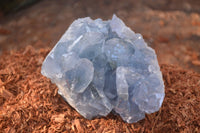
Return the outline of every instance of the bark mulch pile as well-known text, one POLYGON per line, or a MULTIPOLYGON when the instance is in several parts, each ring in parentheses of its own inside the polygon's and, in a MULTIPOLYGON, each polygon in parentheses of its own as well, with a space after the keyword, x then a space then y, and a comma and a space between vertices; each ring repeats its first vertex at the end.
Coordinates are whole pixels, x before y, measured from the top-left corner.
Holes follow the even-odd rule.
POLYGON ((165 87, 166 96, 161 109, 157 112, 146 116, 146 118, 134 124, 130 124, 124 123, 120 117, 110 114, 106 117, 92 120, 86 120, 67 104, 57 92, 58 88, 47 79, 40 74, 41 65, 45 57, 51 49, 43 49, 37 50, 29 46, 25 49, 18 51, 12 51, 2 54, 0 58, 0 132, 48 132, 46 131, 53 132, 100 132, 108 133, 117 132, 195 132, 200 132, 200 74, 190 71, 184 70, 178 67, 169 65, 161 65, 161 70, 162 70, 166 88, 165 87))

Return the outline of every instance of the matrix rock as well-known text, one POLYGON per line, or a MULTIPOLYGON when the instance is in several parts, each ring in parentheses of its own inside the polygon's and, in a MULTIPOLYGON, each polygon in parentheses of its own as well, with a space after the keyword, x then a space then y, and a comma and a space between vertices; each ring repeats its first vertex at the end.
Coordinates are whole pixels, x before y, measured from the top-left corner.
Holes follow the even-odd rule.
POLYGON ((51 79, 51 81, 57 85, 59 89, 58 93, 74 108, 83 116, 88 119, 92 119, 96 117, 108 115, 111 111, 113 111, 121 116, 123 120, 129 123, 137 122, 145 117, 145 113, 152 113, 158 111, 162 104, 165 95, 164 90, 164 85, 161 72, 158 63, 155 51, 146 44, 141 35, 135 33, 123 23, 124 22, 115 15, 114 14, 112 20, 104 21, 100 19, 93 20, 88 17, 86 18, 81 18, 74 21, 45 59, 43 63, 41 73, 45 76, 51 79))

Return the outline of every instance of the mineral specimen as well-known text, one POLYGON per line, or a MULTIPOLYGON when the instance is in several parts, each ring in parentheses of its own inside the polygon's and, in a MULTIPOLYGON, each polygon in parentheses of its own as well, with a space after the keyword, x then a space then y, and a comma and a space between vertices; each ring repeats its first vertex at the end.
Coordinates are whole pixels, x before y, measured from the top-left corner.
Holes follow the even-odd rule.
POLYGON ((95 117, 104 116, 108 115, 111 111, 113 111, 121 116, 123 120, 129 123, 136 122, 144 118, 146 113, 152 113, 159 110, 162 104, 165 95, 164 90, 164 85, 161 72, 158 64, 156 55, 153 49, 147 46, 141 35, 135 33, 123 23, 124 22, 115 15, 114 14, 112 20, 104 21, 100 19, 93 20, 88 17, 75 20, 45 59, 43 63, 41 73, 45 76, 51 79, 51 81, 57 85, 59 89, 58 93, 73 107, 83 116, 88 119, 91 119, 95 117))

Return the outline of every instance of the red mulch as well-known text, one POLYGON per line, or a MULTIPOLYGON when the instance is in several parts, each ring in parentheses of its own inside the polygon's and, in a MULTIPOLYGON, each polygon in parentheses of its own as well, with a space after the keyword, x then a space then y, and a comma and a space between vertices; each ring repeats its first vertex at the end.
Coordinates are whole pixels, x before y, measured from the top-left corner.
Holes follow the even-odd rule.
POLYGON ((30 46, 18 51, 13 51, 2 54, 0 60, 0 132, 62 132, 102 132, 106 133, 119 132, 125 132, 129 133, 134 132, 156 132, 160 133, 167 132, 200 132, 200 74, 190 71, 184 70, 178 67, 169 65, 161 65, 161 70, 162 70, 166 88, 165 87, 166 96, 160 111, 146 116, 146 118, 134 124, 128 124, 122 121, 122 119, 118 116, 111 114, 109 116, 98 119, 90 120, 86 120, 67 104, 57 92, 58 88, 47 79, 40 74, 41 66, 42 62, 49 51, 49 49, 44 49, 36 50, 30 46))

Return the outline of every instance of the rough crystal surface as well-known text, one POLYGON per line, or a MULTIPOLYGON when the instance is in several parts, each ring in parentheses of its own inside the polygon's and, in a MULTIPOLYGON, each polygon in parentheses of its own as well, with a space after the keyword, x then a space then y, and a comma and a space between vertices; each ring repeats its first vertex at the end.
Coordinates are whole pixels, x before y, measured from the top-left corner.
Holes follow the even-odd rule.
POLYGON ((95 117, 108 115, 112 110, 121 116, 123 120, 129 123, 136 122, 144 118, 146 113, 152 113, 159 110, 164 98, 164 85, 161 72, 158 64, 156 55, 153 49, 147 46, 141 35, 135 33, 123 23, 124 22, 115 15, 114 14, 112 20, 104 21, 100 19, 93 20, 88 17, 75 20, 45 59, 43 63, 41 73, 45 76, 49 78, 57 85, 59 89, 58 93, 73 107, 83 116, 86 118, 91 119, 95 117))

